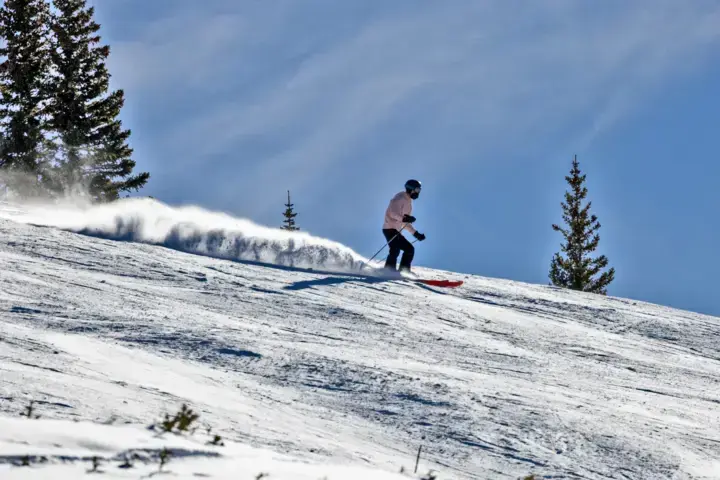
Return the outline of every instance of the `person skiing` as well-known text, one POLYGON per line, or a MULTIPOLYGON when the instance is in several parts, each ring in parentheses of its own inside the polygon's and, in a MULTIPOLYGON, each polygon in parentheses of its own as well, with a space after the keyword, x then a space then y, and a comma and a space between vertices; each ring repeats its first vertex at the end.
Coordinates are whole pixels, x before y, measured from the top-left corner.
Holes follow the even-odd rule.
POLYGON ((411 179, 406 182, 405 190, 395 195, 390 202, 386 211, 383 227, 383 233, 388 242, 390 251, 385 264, 385 268, 397 272, 397 260, 401 250, 403 253, 400 264, 400 271, 410 273, 415 251, 414 247, 402 234, 402 230, 407 230, 419 241, 425 240, 425 235, 417 231, 412 225, 416 220, 412 215, 412 203, 419 197, 421 190, 421 183, 417 180, 411 179))

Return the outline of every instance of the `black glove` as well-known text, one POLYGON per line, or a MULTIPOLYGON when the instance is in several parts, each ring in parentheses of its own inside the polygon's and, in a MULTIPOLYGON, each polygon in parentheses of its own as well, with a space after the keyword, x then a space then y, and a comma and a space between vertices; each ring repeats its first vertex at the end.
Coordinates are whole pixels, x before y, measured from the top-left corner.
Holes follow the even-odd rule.
POLYGON ((424 234, 417 232, 416 233, 415 231, 414 236, 418 241, 424 241, 426 237, 424 234))
POLYGON ((414 216, 408 215, 407 214, 403 216, 403 223, 407 223, 411 224, 415 222, 416 220, 416 218, 414 216))

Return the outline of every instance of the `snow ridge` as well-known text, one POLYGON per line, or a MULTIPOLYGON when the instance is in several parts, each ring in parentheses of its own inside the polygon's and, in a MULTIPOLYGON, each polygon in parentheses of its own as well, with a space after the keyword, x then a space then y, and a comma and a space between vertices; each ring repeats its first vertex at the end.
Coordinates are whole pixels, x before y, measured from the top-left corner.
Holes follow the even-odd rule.
POLYGON ((172 207, 150 198, 121 199, 106 205, 83 206, 67 203, 59 205, 25 207, 23 211, 15 210, 10 218, 15 221, 41 226, 48 226, 101 238, 158 245, 185 252, 224 259, 247 261, 297 268, 319 268, 348 273, 359 271, 365 259, 344 245, 303 232, 292 232, 258 225, 248 220, 194 206, 172 207))

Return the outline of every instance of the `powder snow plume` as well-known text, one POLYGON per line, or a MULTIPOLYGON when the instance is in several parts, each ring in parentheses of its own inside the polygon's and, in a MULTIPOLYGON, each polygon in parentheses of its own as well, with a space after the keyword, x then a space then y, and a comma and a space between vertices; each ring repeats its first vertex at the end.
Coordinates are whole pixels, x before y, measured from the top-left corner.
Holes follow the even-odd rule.
POLYGON ((63 205, 26 206, 4 216, 15 221, 41 226, 47 226, 108 239, 159 245, 184 252, 226 259, 257 262, 281 266, 301 268, 318 268, 346 272, 357 271, 365 259, 342 244, 300 232, 293 232, 261 226, 247 220, 193 206, 172 207, 152 199, 123 199, 112 203, 92 206, 63 205))

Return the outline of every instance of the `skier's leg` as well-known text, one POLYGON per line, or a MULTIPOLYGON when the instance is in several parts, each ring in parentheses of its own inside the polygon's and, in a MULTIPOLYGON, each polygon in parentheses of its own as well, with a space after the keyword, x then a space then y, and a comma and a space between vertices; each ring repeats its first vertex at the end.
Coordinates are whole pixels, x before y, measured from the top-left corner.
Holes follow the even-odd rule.
POLYGON ((400 265, 400 270, 405 270, 409 271, 414 257, 415 249, 413 245, 403 236, 399 236, 399 243, 398 247, 403 251, 403 253, 400 265))
POLYGON ((388 242, 389 250, 389 254, 386 260, 385 267, 389 269, 396 270, 397 268, 397 260, 401 250, 399 247, 398 240, 405 237, 401 236, 398 231, 394 229, 384 229, 383 233, 385 237, 388 242))

